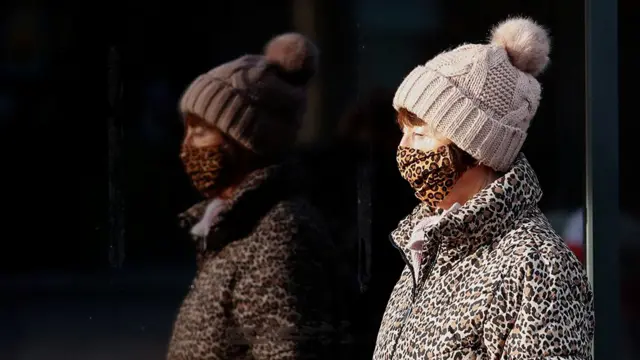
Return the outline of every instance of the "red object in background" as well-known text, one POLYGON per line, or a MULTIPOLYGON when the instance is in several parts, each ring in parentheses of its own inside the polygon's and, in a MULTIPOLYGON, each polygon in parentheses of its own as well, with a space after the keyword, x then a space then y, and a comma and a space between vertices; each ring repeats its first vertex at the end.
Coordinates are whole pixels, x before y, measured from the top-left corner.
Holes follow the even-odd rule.
POLYGON ((583 264, 585 263, 584 254, 584 248, 583 248, 582 244, 571 244, 570 242, 566 242, 569 248, 583 264))
POLYGON ((568 219, 563 232, 562 236, 565 242, 565 243, 584 265, 585 261, 584 254, 584 226, 583 209, 580 208, 572 213, 568 219))

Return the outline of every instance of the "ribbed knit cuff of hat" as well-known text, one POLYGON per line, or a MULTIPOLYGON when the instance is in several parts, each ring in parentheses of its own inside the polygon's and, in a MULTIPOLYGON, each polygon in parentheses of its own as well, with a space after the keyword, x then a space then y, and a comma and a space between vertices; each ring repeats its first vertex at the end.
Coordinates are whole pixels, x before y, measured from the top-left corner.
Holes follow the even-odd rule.
POLYGON ((206 73, 194 81, 184 94, 180 102, 180 113, 185 114, 190 113, 196 115, 254 153, 266 157, 276 157, 281 156, 295 140, 297 127, 289 124, 294 121, 285 121, 282 114, 273 113, 264 109, 264 105, 249 100, 249 94, 244 90, 233 87, 224 80, 216 78, 206 73))
POLYGON ((248 128, 252 123, 254 111, 253 106, 236 90, 224 81, 213 77, 205 73, 194 81, 184 94, 180 102, 180 112, 184 114, 191 113, 201 118, 250 150, 255 151, 251 134, 248 128))
MULTIPOLYGON (((498 171, 507 171, 515 159, 526 138, 526 131, 507 125, 507 119, 496 120, 482 110, 454 84, 437 72, 425 66, 418 66, 406 77, 398 89, 394 97, 393 104, 396 110, 403 108, 413 113, 425 122, 440 135, 450 140, 482 163, 498 171)), ((517 111, 506 115, 515 118, 524 117, 528 115, 517 111)))

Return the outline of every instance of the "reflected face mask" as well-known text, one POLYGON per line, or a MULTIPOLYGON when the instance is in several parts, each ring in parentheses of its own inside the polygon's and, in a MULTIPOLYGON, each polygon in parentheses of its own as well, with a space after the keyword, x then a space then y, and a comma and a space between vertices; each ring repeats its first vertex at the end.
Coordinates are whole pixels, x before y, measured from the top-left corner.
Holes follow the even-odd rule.
POLYGON ((190 178, 195 188, 207 198, 214 197, 217 191, 221 189, 221 185, 225 166, 226 155, 221 144, 205 147, 196 147, 183 145, 180 156, 186 172, 190 178))

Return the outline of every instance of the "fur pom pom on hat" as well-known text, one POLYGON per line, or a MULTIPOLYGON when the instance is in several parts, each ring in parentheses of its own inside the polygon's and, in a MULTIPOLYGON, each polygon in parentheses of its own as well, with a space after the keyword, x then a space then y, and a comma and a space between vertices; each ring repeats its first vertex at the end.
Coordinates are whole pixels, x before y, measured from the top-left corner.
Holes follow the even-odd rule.
POLYGON ((419 65, 406 77, 397 90, 393 102, 395 109, 405 108, 423 120, 440 135, 447 138, 482 163, 499 171, 508 171, 519 152, 526 138, 529 125, 537 110, 541 95, 541 87, 535 77, 545 69, 549 61, 550 45, 549 36, 544 28, 528 18, 509 18, 493 28, 489 44, 468 44, 440 54, 423 65, 419 65))
POLYGON ((179 107, 182 114, 193 113, 255 153, 268 157, 280 155, 288 150, 295 142, 305 109, 307 90, 306 85, 316 72, 319 51, 309 39, 299 33, 288 33, 274 37, 265 46, 263 55, 246 55, 216 67, 198 77, 188 86, 181 99, 179 107))
POLYGON ((505 21, 499 24, 493 29, 491 37, 491 42, 505 48, 514 66, 524 72, 537 76, 545 69, 549 61, 550 43, 549 36, 546 30, 532 20, 527 18, 514 18, 505 21))

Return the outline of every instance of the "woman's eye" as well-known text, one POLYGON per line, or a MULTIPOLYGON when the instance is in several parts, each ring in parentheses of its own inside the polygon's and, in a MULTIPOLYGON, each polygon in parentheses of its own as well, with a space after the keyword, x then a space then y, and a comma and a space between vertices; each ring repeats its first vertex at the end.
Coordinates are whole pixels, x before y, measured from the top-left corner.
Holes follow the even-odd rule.
POLYGON ((192 133, 195 135, 202 135, 204 132, 204 127, 200 126, 197 126, 192 128, 192 133))
POLYGON ((424 137, 425 135, 425 134, 414 132, 414 134, 413 132, 414 136, 419 137, 424 137))

